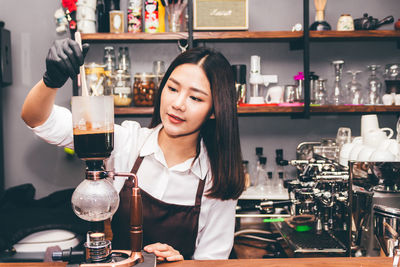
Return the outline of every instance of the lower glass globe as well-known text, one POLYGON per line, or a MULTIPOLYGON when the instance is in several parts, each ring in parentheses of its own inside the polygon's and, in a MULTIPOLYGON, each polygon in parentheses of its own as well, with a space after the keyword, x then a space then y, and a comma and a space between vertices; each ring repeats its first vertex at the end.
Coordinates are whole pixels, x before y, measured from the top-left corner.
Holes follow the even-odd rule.
POLYGON ((73 193, 71 201, 73 210, 77 216, 84 220, 89 221, 102 221, 107 219, 111 217, 116 211, 119 205, 119 196, 117 192, 113 186, 109 181, 105 179, 95 180, 90 180, 86 179, 80 183, 73 193))

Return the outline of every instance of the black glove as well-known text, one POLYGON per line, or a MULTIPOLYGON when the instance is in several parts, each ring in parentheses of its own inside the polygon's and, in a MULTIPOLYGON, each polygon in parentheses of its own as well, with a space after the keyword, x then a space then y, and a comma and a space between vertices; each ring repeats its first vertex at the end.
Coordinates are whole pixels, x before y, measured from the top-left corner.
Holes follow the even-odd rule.
POLYGON ((82 44, 82 52, 78 43, 73 40, 69 39, 63 39, 61 40, 56 40, 50 49, 46 58, 46 71, 43 77, 43 80, 46 85, 51 88, 59 88, 63 86, 69 77, 74 78, 79 72, 79 68, 84 62, 84 58, 86 54, 89 49, 89 44, 82 44))

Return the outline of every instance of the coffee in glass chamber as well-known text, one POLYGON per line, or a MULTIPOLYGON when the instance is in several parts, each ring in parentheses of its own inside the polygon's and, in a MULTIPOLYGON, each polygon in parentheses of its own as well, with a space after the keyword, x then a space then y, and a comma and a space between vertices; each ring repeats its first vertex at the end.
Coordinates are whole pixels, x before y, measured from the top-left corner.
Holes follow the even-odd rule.
POLYGON ((114 105, 113 96, 73 96, 71 101, 72 105, 73 132, 74 142, 74 149, 80 159, 87 160, 102 160, 109 157, 113 149, 114 141, 114 105))

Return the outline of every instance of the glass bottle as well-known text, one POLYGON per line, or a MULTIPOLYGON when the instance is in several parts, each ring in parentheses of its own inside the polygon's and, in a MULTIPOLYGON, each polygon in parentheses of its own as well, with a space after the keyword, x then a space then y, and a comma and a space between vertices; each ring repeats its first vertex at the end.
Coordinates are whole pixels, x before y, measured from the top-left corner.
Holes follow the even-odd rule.
POLYGON ((317 83, 319 76, 314 73, 315 72, 310 72, 309 76, 310 84, 310 103, 312 104, 316 104, 317 92, 317 83))
POLYGON ((246 69, 246 65, 242 64, 238 65, 232 65, 232 70, 234 74, 237 102, 238 105, 246 102, 246 73, 247 73, 246 69))
POLYGON ((106 75, 111 75, 115 70, 116 61, 115 60, 115 54, 114 47, 112 46, 108 46, 104 47, 104 53, 103 62, 105 65, 105 69, 106 75))
POLYGON ((344 61, 342 60, 336 60, 331 63, 334 67, 335 75, 335 79, 331 97, 330 102, 334 105, 339 105, 344 104, 346 103, 347 95, 343 89, 341 84, 344 61))
POLYGON ((315 104, 324 105, 328 104, 327 98, 326 85, 326 79, 319 78, 317 81, 316 85, 315 96, 315 104))
POLYGON ((367 67, 371 72, 367 82, 367 88, 368 92, 367 92, 365 104, 369 104, 374 105, 381 103, 382 88, 382 84, 378 77, 377 76, 377 69, 381 66, 379 65, 368 65, 367 67))
POLYGON ((261 147, 256 147, 255 150, 256 151, 254 164, 252 170, 251 180, 251 184, 252 186, 256 186, 259 184, 258 177, 258 171, 260 164, 260 158, 263 154, 263 148, 261 147))
POLYGON ((114 98, 114 105, 117 106, 128 106, 131 104, 132 100, 132 90, 130 80, 130 75, 128 75, 126 71, 122 70, 117 70, 114 75, 114 81, 115 79, 113 92, 114 98))
POLYGON ((294 76, 294 78, 296 86, 295 102, 304 102, 304 76, 303 72, 298 72, 298 74, 294 76))
POLYGON ((161 81, 165 73, 165 65, 164 61, 160 61, 154 61, 153 64, 153 72, 155 76, 155 81, 157 86, 157 90, 159 88, 161 81))
POLYGON ((349 96, 350 104, 357 105, 363 104, 363 97, 362 86, 357 80, 357 79, 356 75, 362 72, 363 71, 355 71, 351 70, 346 72, 351 75, 352 75, 352 79, 351 81, 347 83, 346 87, 348 92, 349 92, 349 96))
POLYGON ((97 14, 97 30, 99 33, 108 32, 109 32, 109 23, 108 10, 106 13, 106 7, 104 1, 105 0, 97 0, 97 4, 96 8, 97 14))
POLYGON ((135 33, 143 31, 142 30, 142 0, 130 0, 128 1, 127 14, 127 31, 131 33, 135 33))
POLYGON ((128 47, 120 47, 119 50, 118 67, 119 70, 123 70, 130 74, 130 60, 128 47))
POLYGON ((251 184, 249 170, 249 166, 248 168, 249 161, 245 160, 243 160, 242 163, 243 169, 245 180, 245 188, 247 189, 251 184))
POLYGON ((259 165, 257 171, 257 175, 258 185, 257 187, 261 192, 266 193, 268 188, 267 187, 268 180, 267 173, 266 165, 267 163, 267 158, 265 157, 260 157, 259 160, 259 165))

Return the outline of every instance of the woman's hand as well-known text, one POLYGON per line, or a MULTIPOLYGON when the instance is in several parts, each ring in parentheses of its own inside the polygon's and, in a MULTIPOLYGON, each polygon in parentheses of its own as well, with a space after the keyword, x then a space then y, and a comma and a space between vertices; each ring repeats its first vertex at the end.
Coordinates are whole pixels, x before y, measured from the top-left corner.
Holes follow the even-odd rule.
POLYGON ((176 250, 172 247, 166 244, 156 243, 152 244, 151 244, 144 247, 144 251, 155 254, 157 257, 157 261, 180 261, 184 259, 180 252, 176 250))

